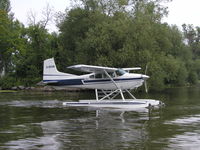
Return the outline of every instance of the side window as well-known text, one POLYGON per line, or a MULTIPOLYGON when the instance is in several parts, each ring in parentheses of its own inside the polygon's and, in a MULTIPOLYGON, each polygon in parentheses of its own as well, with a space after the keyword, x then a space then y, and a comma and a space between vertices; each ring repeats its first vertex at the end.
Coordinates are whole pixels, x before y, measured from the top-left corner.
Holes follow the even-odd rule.
POLYGON ((93 75, 91 75, 88 77, 94 79, 95 76, 93 75))
POLYGON ((114 78, 115 77, 115 73, 113 72, 109 72, 108 71, 109 76, 107 74, 105 73, 102 74, 102 77, 105 78, 109 78, 110 75, 111 78, 114 78))
POLYGON ((102 78, 102 74, 95 74, 95 78, 102 78))
MULTIPOLYGON (((100 74, 95 74, 95 78, 110 78, 104 73, 98 73, 100 74)), ((108 73, 112 78, 116 77, 116 76, 115 72, 108 72, 108 73)), ((90 76, 90 78, 91 78, 91 77, 90 76)))
POLYGON ((113 79, 115 77, 115 73, 114 72, 110 72, 108 73, 113 79))
POLYGON ((108 78, 108 77, 104 72, 102 75, 103 78, 108 78))

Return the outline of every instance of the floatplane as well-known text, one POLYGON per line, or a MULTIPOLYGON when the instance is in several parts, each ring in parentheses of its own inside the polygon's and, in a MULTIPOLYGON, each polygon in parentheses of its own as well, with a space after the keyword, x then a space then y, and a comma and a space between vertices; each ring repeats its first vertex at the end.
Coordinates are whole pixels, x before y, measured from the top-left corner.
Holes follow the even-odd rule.
POLYGON ((63 105, 68 106, 88 106, 92 107, 115 108, 124 109, 141 108, 156 107, 161 105, 163 103, 159 100, 145 99, 136 99, 134 95, 130 91, 143 85, 143 84, 150 77, 143 74, 131 73, 129 72, 133 70, 137 70, 141 69, 140 67, 130 68, 116 68, 99 66, 87 65, 82 64, 70 66, 68 68, 88 73, 83 75, 77 75, 61 72, 58 71, 53 57, 44 61, 43 72, 43 82, 48 85, 54 86, 58 86, 64 88, 77 88, 90 89, 94 89, 95 93, 96 99, 92 100, 80 100, 77 102, 63 102, 63 105), (128 94, 130 98, 128 100, 125 96, 125 92, 127 97, 128 94))

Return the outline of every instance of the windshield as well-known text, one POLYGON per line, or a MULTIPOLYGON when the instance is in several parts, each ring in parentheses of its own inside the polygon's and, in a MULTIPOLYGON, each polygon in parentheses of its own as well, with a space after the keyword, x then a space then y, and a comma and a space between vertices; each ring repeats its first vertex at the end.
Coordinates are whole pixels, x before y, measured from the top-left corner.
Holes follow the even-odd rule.
POLYGON ((127 72, 121 69, 118 69, 116 72, 117 76, 120 76, 126 74, 124 73, 128 73, 127 72))

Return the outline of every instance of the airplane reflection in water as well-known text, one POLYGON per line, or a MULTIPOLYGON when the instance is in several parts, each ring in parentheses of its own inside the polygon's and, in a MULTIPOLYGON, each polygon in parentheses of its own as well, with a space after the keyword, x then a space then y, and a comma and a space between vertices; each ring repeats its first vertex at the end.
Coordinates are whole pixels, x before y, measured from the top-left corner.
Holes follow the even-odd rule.
MULTIPOLYGON (((8 147, 6 148, 23 149, 23 148, 30 149, 37 149, 39 144, 41 149, 95 149, 98 147, 105 147, 109 149, 113 149, 120 144, 120 147, 129 147, 129 142, 133 143, 133 142, 137 143, 137 146, 142 147, 143 143, 148 140, 148 134, 145 127, 145 122, 149 119, 146 113, 142 114, 135 112, 128 112, 128 114, 121 112, 114 111, 114 112, 100 110, 85 112, 77 110, 81 115, 78 117, 74 117, 64 120, 44 121, 40 123, 37 123, 30 125, 42 133, 36 137, 24 139, 14 140, 7 143, 8 147)), ((28 128, 29 125, 24 125, 23 128, 28 128)))

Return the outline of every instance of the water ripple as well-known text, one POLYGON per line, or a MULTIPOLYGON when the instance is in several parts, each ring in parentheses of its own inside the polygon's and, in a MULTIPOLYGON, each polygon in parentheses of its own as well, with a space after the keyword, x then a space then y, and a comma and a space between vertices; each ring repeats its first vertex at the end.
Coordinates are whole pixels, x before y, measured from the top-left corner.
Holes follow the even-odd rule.
POLYGON ((36 101, 23 100, 17 101, 19 100, 14 100, 12 101, 4 102, 0 102, 0 105, 4 106, 4 105, 8 106, 17 107, 37 107, 48 108, 61 107, 62 105, 62 101, 56 100, 34 100, 36 101))
POLYGON ((200 124, 200 114, 197 115, 194 115, 190 116, 177 119, 170 121, 165 122, 165 124, 182 125, 180 126, 185 125, 191 126, 189 125, 194 125, 195 123, 200 124))

